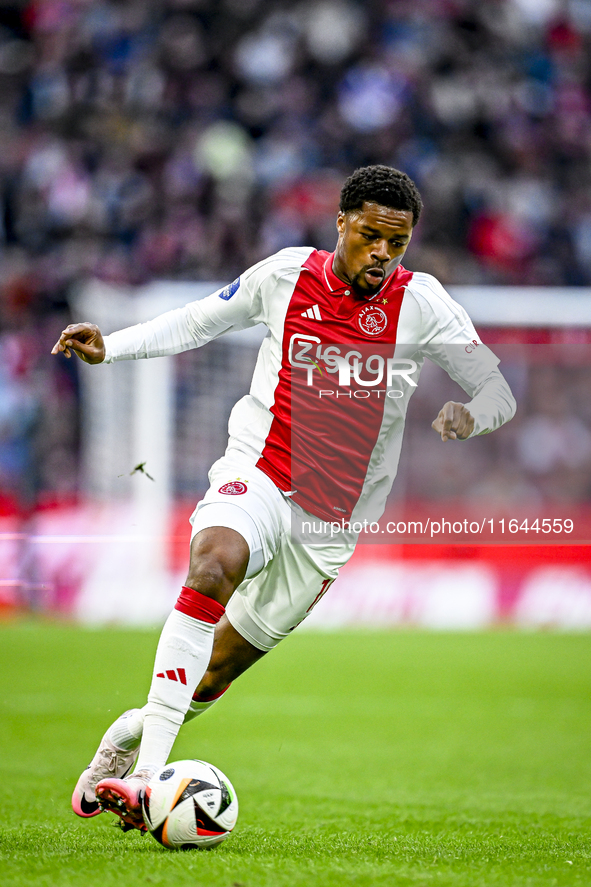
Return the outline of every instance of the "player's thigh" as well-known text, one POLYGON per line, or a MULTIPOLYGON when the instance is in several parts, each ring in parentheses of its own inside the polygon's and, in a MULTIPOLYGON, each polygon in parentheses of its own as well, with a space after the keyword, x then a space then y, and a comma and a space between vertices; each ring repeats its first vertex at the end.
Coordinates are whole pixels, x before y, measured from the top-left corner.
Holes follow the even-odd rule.
POLYGON ((353 546, 311 546, 294 543, 289 534, 285 534, 277 553, 258 575, 238 587, 228 603, 226 611, 227 618, 237 631, 254 646, 263 651, 271 650, 306 618, 336 579, 340 568, 352 554, 353 546))
MULTIPOLYGON (((204 560, 211 555, 211 544, 215 546, 220 557, 224 557, 224 546, 216 546, 216 538, 211 532, 223 527, 240 535, 248 547, 247 567, 239 580, 248 579, 257 574, 276 553, 287 518, 289 508, 282 495, 269 478, 253 465, 245 466, 226 456, 213 465, 209 477, 211 485, 204 497, 197 506, 190 519, 193 528, 191 538, 191 571, 205 569, 204 560)), ((231 567, 236 574, 244 555, 244 546, 238 544, 232 548, 231 567)))

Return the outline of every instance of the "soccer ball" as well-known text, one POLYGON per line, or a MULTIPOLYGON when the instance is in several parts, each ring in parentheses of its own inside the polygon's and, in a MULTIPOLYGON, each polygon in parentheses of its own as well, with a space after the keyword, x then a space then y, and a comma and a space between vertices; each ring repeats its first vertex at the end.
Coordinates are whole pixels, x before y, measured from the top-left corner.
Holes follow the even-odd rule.
POLYGON ((184 760, 168 764, 154 774, 146 789, 142 804, 142 811, 146 826, 155 839, 165 847, 170 849, 209 848, 223 841, 234 828, 238 814, 238 802, 235 790, 226 776, 211 764, 198 760, 184 760))

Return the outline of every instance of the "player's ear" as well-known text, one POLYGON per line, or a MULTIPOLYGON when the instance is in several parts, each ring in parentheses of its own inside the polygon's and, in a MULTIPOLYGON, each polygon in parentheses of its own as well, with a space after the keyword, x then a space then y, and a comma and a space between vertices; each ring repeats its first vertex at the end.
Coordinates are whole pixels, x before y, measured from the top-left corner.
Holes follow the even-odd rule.
POLYGON ((345 230, 345 213, 339 210, 336 221, 336 226, 339 234, 342 235, 345 230))

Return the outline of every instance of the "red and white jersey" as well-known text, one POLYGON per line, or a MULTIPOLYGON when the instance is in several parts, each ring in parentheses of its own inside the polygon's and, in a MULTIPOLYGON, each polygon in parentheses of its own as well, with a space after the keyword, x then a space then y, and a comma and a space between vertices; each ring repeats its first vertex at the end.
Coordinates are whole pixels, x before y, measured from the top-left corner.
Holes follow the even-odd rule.
POLYGON ((311 514, 326 519, 377 519, 382 513, 397 470, 407 407, 426 356, 438 364, 473 398, 467 405, 476 422, 473 436, 494 430, 513 416, 516 404, 501 373, 495 355, 482 343, 464 309, 453 301, 438 281, 428 274, 409 272, 400 265, 371 299, 360 298, 332 272, 333 254, 308 248, 285 249, 250 268, 237 280, 208 297, 106 337, 106 362, 167 355, 198 347, 225 333, 264 323, 269 331, 260 348, 249 394, 237 402, 230 415, 228 455, 239 453, 271 478, 278 487, 311 514))

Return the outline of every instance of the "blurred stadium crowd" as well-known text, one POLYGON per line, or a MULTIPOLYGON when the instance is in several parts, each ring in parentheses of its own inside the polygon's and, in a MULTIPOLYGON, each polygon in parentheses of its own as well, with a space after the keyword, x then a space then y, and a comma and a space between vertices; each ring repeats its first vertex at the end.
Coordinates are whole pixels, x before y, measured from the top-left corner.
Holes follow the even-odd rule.
MULTIPOLYGON (((79 281, 92 276, 119 284, 140 284, 153 278, 230 280, 256 260, 287 245, 308 244, 332 250, 335 240, 334 217, 343 176, 358 166, 381 161, 405 169, 418 183, 427 206, 406 264, 431 272, 445 283, 591 285, 591 4, 585 0, 124 0, 33 0, 0 5, 0 509, 27 508, 52 494, 75 496, 77 487, 78 403, 76 371, 72 364, 46 357, 57 332, 69 318, 68 294, 79 281)), ((505 460, 529 471, 526 452, 518 443, 505 460)), ((583 453, 579 460, 589 475, 590 431, 582 424, 583 453)))

